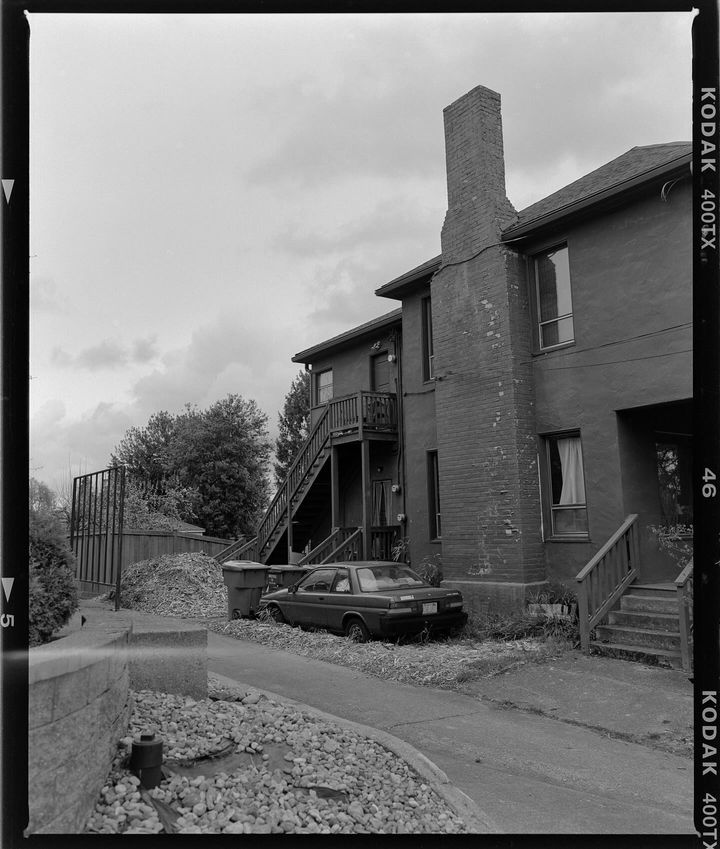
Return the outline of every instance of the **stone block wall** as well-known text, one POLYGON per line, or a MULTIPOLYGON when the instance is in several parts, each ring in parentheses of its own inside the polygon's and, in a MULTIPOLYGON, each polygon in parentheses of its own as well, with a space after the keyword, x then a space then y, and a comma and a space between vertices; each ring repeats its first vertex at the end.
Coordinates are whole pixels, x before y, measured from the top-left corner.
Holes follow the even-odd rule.
POLYGON ((129 623, 91 625, 60 640, 31 650, 29 662, 29 729, 28 752, 29 819, 27 834, 77 833, 81 831, 107 775, 119 740, 125 735, 132 707, 128 661, 129 623))

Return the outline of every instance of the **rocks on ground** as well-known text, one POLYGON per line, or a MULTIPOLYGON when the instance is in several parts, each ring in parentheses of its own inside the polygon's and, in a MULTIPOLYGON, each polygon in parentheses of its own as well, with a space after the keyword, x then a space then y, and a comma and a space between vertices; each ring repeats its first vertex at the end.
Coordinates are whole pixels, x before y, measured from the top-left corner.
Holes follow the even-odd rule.
POLYGON ((463 821, 406 762, 373 741, 289 705, 282 704, 257 693, 218 687, 211 679, 211 698, 201 700, 150 691, 137 691, 127 737, 122 741, 110 774, 85 828, 90 833, 157 833, 170 830, 179 833, 465 833, 463 821), (165 765, 191 761, 221 750, 246 753, 244 764, 223 770, 223 760, 199 760, 192 771, 168 771, 158 788, 142 792, 138 780, 126 766, 132 740, 149 731, 163 738, 165 765), (280 745, 284 754, 277 758, 280 745))

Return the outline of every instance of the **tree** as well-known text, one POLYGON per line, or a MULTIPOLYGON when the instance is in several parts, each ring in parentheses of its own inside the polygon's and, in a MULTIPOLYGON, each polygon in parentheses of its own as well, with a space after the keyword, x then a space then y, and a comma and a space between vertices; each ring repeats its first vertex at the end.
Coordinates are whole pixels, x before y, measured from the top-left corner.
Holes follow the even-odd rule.
POLYGON ((149 512, 157 512, 187 521, 197 521, 210 536, 233 537, 252 535, 268 500, 267 474, 270 456, 270 444, 267 432, 267 417, 253 401, 232 394, 203 410, 187 404, 184 413, 174 416, 161 412, 152 416, 145 428, 131 428, 115 450, 112 460, 126 464, 129 479, 140 491, 147 502, 149 512))
POLYGON ((177 417, 163 411, 151 415, 146 426, 142 428, 133 427, 129 429, 111 456, 110 465, 125 465, 129 476, 143 492, 157 494, 163 492, 168 485, 169 471, 169 452, 174 439, 177 422, 177 417))
POLYGON ((276 441, 274 471, 276 484, 279 488, 287 476, 289 470, 308 436, 310 405, 310 373, 302 369, 295 377, 285 398, 283 409, 278 418, 279 435, 276 441))

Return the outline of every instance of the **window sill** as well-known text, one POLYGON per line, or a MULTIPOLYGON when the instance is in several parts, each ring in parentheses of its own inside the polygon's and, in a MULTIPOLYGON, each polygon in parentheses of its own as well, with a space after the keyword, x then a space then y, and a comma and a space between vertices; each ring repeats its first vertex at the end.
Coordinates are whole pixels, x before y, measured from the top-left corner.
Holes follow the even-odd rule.
POLYGON ((576 342, 577 341, 574 340, 566 342, 547 348, 535 348, 532 354, 534 357, 538 357, 561 350, 575 346, 576 342))
POLYGON ((572 536, 553 536, 549 537, 544 540, 545 543, 591 543, 592 541, 589 535, 576 535, 572 536))

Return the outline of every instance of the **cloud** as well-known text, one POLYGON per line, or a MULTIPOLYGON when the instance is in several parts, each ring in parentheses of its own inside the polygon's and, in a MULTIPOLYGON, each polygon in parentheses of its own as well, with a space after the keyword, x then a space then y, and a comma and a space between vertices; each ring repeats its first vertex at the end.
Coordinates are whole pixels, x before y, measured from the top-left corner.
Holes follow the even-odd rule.
POLYGON ((135 339, 129 347, 117 341, 106 339, 97 344, 82 350, 74 356, 57 346, 52 350, 51 361, 56 365, 66 367, 75 367, 91 371, 110 370, 119 370, 131 364, 146 364, 157 358, 156 336, 135 339))
POLYGON ((31 278, 30 289, 30 305, 33 312, 38 313, 63 314, 68 312, 68 299, 59 289, 52 277, 39 276, 31 278))

